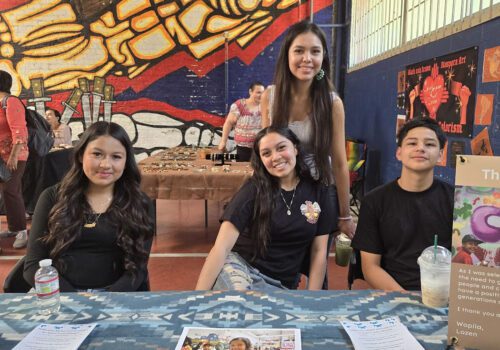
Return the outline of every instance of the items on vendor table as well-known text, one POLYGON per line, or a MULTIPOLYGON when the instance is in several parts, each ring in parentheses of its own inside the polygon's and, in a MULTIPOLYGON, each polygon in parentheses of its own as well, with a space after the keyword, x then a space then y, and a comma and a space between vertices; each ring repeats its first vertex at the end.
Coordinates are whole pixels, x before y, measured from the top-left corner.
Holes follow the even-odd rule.
POLYGON ((209 153, 211 154, 206 154, 205 159, 210 160, 217 166, 221 166, 225 164, 225 161, 233 161, 237 160, 237 156, 236 154, 224 153, 209 153))

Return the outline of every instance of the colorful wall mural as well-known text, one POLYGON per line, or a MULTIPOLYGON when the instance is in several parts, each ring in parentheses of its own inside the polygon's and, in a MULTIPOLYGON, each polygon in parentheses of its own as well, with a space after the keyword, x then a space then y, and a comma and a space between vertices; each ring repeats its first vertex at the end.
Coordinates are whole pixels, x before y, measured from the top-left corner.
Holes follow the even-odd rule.
MULTIPOLYGON (((266 84, 271 82, 280 37, 290 25, 310 15, 311 3, 296 0, 10 0, 0 2, 0 69, 10 72, 14 79, 13 94, 20 96, 27 104, 42 114, 48 106, 62 111, 63 121, 71 126, 75 137, 94 121, 102 119, 116 121, 128 130, 140 159, 159 149, 181 145, 217 145, 228 104, 235 99, 246 95, 247 85, 254 80, 261 80, 266 84)), ((314 13, 331 11, 332 0, 317 0, 311 5, 314 13)))

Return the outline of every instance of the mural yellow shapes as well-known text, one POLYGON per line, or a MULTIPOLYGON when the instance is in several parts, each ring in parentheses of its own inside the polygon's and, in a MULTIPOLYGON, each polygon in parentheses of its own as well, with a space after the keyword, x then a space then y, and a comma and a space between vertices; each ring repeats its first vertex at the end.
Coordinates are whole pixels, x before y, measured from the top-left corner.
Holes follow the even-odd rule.
POLYGON ((175 2, 171 0, 155 0, 154 7, 149 0, 127 0, 102 2, 101 7, 89 9, 89 5, 83 1, 55 0, 36 0, 0 14, 0 69, 8 70, 17 80, 14 84, 15 93, 30 88, 30 79, 36 76, 43 76, 46 90, 52 91, 73 89, 77 84, 78 78, 84 77, 90 80, 110 74, 132 78, 144 71, 147 67, 173 54, 183 50, 197 59, 201 59, 222 47, 226 41, 235 41, 241 46, 245 46, 273 21, 279 13, 299 4, 299 0, 203 0, 175 2))

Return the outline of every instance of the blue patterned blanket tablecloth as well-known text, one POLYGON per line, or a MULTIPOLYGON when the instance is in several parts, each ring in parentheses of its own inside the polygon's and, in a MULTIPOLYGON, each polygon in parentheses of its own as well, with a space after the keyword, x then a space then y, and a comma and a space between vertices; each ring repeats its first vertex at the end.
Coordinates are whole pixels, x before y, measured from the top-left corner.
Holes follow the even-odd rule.
POLYGON ((58 315, 39 316, 35 296, 23 294, 0 294, 0 349, 10 349, 40 323, 69 323, 74 324, 99 323, 79 349, 155 349, 174 350, 184 327, 257 328, 297 328, 301 330, 303 349, 353 349, 348 336, 338 321, 342 319, 361 321, 397 316, 426 350, 445 349, 448 317, 446 308, 440 309, 429 308, 422 304, 419 293, 404 293, 373 290, 341 291, 310 291, 243 292, 211 292, 180 291, 132 293, 61 293, 61 310, 58 315))

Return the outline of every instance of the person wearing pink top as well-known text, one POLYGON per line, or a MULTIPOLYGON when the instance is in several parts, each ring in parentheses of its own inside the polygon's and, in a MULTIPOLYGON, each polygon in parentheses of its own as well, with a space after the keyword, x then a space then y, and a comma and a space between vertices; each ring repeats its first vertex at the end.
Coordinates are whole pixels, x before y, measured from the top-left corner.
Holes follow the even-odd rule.
POLYGON ((234 127, 234 140, 236 144, 236 149, 238 161, 250 161, 250 158, 256 134, 261 130, 261 117, 260 104, 261 96, 264 91, 264 87, 262 83, 258 82, 252 82, 249 88, 249 98, 245 99, 243 98, 232 104, 224 125, 221 139, 218 148, 221 151, 225 151, 228 138, 230 132, 234 127))
POLYGON ((0 70, 0 156, 5 163, 12 174, 10 179, 6 182, 1 184, 2 195, 4 199, 8 225, 8 231, 0 233, 0 237, 17 236, 13 246, 16 249, 25 247, 27 243, 27 237, 25 208, 22 193, 22 178, 25 168, 28 155, 28 148, 27 146, 28 134, 25 117, 25 108, 21 100, 14 96, 10 96, 10 92, 12 85, 12 78, 9 73, 0 70))

